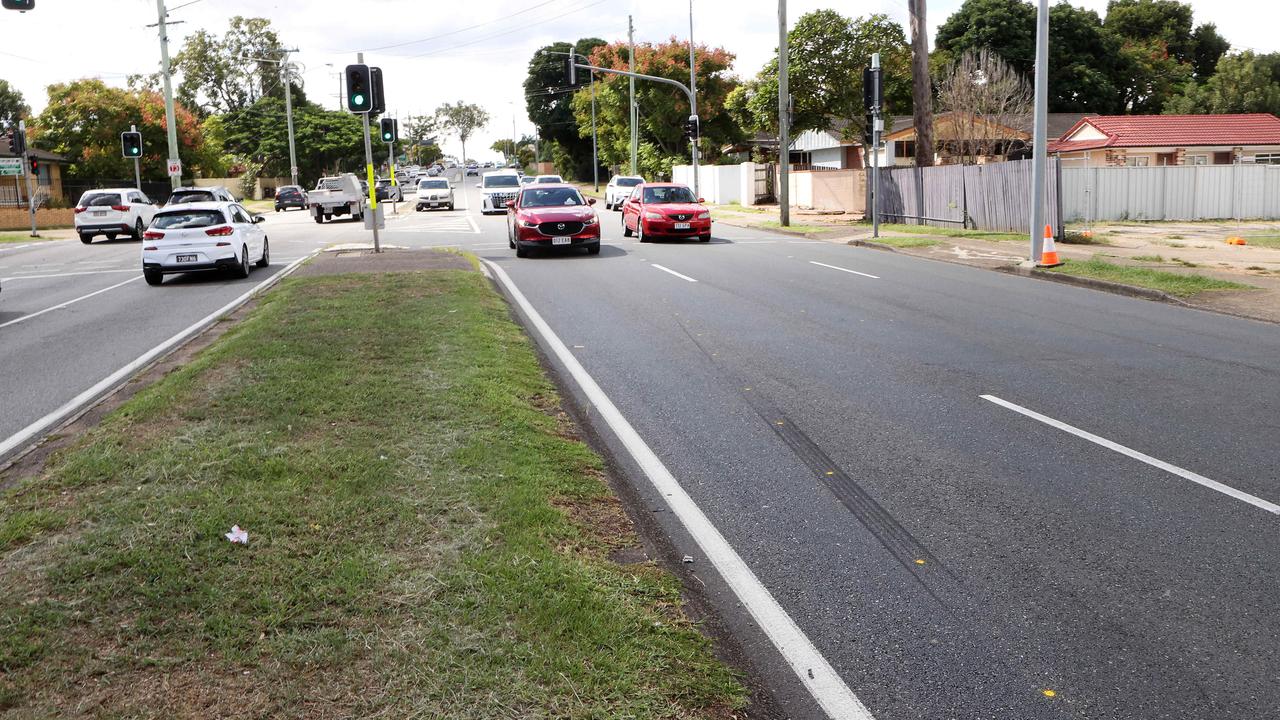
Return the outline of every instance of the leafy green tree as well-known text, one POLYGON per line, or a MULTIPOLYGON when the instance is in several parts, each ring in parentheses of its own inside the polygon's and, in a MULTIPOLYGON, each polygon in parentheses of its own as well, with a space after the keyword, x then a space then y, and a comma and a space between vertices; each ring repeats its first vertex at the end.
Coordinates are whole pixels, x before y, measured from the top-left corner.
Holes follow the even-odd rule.
POLYGON ((938 27, 935 37, 938 59, 944 63, 954 61, 965 51, 989 48, 1002 58, 1013 70, 1025 76, 1033 75, 1035 55, 1036 13, 1035 7, 1023 0, 965 0, 962 6, 938 27))
POLYGON ((1179 94, 1192 81, 1192 66, 1188 63, 1182 63, 1169 53, 1161 40, 1143 41, 1128 40, 1123 44, 1119 55, 1118 88, 1120 92, 1120 104, 1124 111, 1136 114, 1159 114, 1169 100, 1179 94))
POLYGON ((22 93, 10 85, 7 81, 0 79, 0 128, 8 128, 17 124, 19 120, 26 119, 30 114, 30 107, 25 103, 22 93))
POLYGON ((490 116, 488 112, 478 105, 459 102, 453 103, 446 103, 438 107, 435 113, 435 122, 440 131, 459 136, 462 146, 462 157, 466 158, 466 142, 475 132, 487 125, 490 120, 490 116))
POLYGON ((1178 63, 1191 63, 1194 58, 1196 46, 1192 30, 1192 9, 1190 5, 1176 0, 1109 0, 1105 21, 1106 28, 1120 37, 1143 43, 1157 43, 1165 48, 1170 56, 1178 63))
POLYGON ((278 60, 285 57, 284 46, 266 18, 231 17, 228 31, 221 37, 203 30, 198 30, 190 36, 173 60, 174 72, 183 75, 175 96, 187 106, 199 109, 202 114, 210 114, 240 111, 267 96, 283 97, 283 85, 278 60))
POLYGON ((1052 6, 1050 13, 1049 109, 1053 112, 1070 112, 1112 114, 1123 112, 1117 80, 1120 70, 1120 53, 1122 42, 1104 28, 1101 19, 1095 11, 1075 7, 1065 1, 1052 6))
MULTIPOLYGON (((640 109, 638 168, 646 177, 669 177, 672 164, 690 162, 690 147, 682 134, 691 109, 686 95, 678 88, 650 81, 636 80, 636 101, 640 109)), ((740 137, 738 125, 724 109, 726 98, 738 83, 730 73, 734 56, 725 50, 694 46, 698 75, 698 111, 701 123, 703 162, 714 163, 719 156, 721 146, 740 137)), ((600 159, 604 166, 630 166, 629 82, 627 78, 620 76, 597 77, 596 96, 600 159)), ((664 43, 636 44, 636 69, 638 73, 673 79, 687 85, 689 78, 689 45, 674 39, 664 43)), ((572 105, 575 131, 586 145, 587 163, 575 165, 574 176, 590 178, 591 100, 590 88, 583 88, 573 96, 572 105)), ((624 71, 628 64, 628 44, 619 42, 598 47, 591 57, 594 65, 624 71)))
POLYGON ((1195 47, 1192 66, 1197 79, 1204 80, 1212 76, 1216 70, 1218 62, 1230 49, 1230 43, 1217 32, 1216 25, 1212 23, 1199 25, 1194 32, 1194 39, 1195 47))
MULTIPOLYGON (((212 116, 205 121, 205 128, 211 142, 216 144, 225 156, 224 165, 244 168, 249 162, 259 166, 264 176, 289 176, 288 138, 284 102, 278 98, 266 97, 240 112, 212 116)), ((310 102, 302 101, 294 106, 295 143, 298 150, 299 180, 307 185, 324 175, 339 171, 358 170, 364 163, 364 141, 362 121, 357 116, 344 112, 326 110, 310 102)))
MULTIPOLYGON (((537 129, 538 137, 546 144, 559 146, 562 150, 560 163, 568 159, 568 164, 557 164, 557 169, 571 176, 590 176, 591 147, 589 136, 584 140, 579 132, 573 109, 573 94, 576 88, 568 86, 565 70, 565 61, 570 50, 590 58, 595 49, 606 44, 604 40, 597 38, 583 38, 574 43, 557 42, 536 50, 528 64, 527 76, 523 84, 526 98, 526 112, 537 129)), ((578 76, 579 86, 588 82, 588 73, 582 71, 578 76)))
MULTIPOLYGON (((109 87, 99 79, 83 79, 71 82, 53 84, 47 88, 48 102, 44 111, 30 123, 34 145, 75 159, 69 171, 71 177, 115 179, 133 177, 133 164, 121 156, 119 133, 136 124, 144 139, 144 152, 141 165, 144 178, 159 180, 167 177, 167 149, 164 102, 158 93, 109 87)), ((176 104, 175 111, 180 155, 188 172, 201 170, 217 162, 216 156, 211 157, 198 118, 181 104, 176 104)))
MULTIPOLYGON (((884 15, 850 18, 832 10, 819 10, 801 16, 789 33, 789 88, 793 99, 792 130, 797 133, 809 130, 828 130, 837 119, 850 122, 844 133, 847 139, 861 138, 865 129, 862 74, 873 53, 881 53, 886 111, 891 114, 905 114, 911 111, 912 83, 910 47, 901 26, 884 15)), ((756 78, 728 99, 730 110, 746 131, 777 133, 777 53, 756 78)))
POLYGON ((1203 84, 1189 86, 1185 93, 1169 102, 1165 109, 1167 113, 1184 114, 1268 113, 1280 114, 1280 53, 1259 55, 1250 50, 1224 56, 1218 63, 1214 74, 1203 84))

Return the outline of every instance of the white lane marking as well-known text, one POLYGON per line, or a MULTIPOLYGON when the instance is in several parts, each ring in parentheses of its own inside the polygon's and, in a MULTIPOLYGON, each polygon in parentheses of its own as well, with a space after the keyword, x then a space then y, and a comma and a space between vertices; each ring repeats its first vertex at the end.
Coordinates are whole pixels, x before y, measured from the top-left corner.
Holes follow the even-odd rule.
POLYGON ((4 323, 0 323, 0 329, 23 322, 42 315, 51 312, 64 308, 81 301, 120 287, 139 279, 143 276, 140 275, 116 284, 53 306, 25 315, 13 320, 4 323))
POLYGON ((650 265, 655 268, 663 271, 682 279, 695 284, 697 280, 658 264, 654 263, 650 265))
POLYGON ((779 241, 773 240, 756 241, 750 240, 735 240, 732 238, 726 238, 736 244, 775 244, 779 241))
POLYGON ((785 241, 789 244, 831 244, 824 241, 785 241))
POLYGON ((11 245, 0 245, 0 251, 13 250, 18 250, 33 246, 36 243, 25 243, 27 244, 11 245))
POLYGON ((473 234, 481 234, 481 231, 474 218, 474 217, 468 214, 465 216, 472 229, 473 234))
POLYGON ((589 400, 696 542, 704 555, 715 567, 804 685, 829 717, 841 720, 874 720, 873 716, 762 583, 608 397, 497 263, 481 260, 495 274, 555 356, 559 359, 589 400))
POLYGON ((981 398, 1040 422, 1170 473, 1247 503, 1273 514, 1280 515, 1280 506, 1201 475, 1150 456, 1039 413, 992 395, 980 395, 981 398))
POLYGON ((60 407, 37 420, 0 442, 0 459, 8 453, 31 442, 41 433, 55 427, 143 367, 214 323, 223 316, 233 311, 257 293, 263 291, 292 272, 306 259, 318 253, 297 260, 222 307, 174 335, 71 399, 60 407))
POLYGON ((881 277, 841 267, 815 261, 808 261, 812 264, 848 273, 862 276, 874 279, 879 279, 881 277))

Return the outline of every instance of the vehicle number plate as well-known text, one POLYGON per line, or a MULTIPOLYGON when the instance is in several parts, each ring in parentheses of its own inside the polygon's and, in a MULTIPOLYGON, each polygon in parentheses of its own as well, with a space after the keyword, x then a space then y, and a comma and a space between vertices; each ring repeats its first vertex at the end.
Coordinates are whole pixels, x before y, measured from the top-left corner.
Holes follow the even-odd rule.
POLYGON ((196 262, 199 256, 195 254, 180 254, 175 256, 176 261, 180 263, 189 262, 196 262))
POLYGON ((691 228, 690 223, 686 222, 675 222, 674 225, 674 229, 679 230, 687 230, 691 228))
POLYGON ((566 245, 571 244, 573 238, 569 237, 552 237, 552 245, 566 245))
POLYGON ((107 213, 106 211, 94 211, 93 214, 96 217, 104 217, 108 214, 107 213))

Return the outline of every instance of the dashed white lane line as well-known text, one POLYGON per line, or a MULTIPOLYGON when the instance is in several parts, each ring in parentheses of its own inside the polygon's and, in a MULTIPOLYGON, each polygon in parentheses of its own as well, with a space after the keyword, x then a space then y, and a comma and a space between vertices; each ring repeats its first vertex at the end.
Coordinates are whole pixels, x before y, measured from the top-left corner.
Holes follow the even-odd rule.
POLYGON ((0 278, 0 282, 6 282, 20 280, 42 279, 110 273, 137 273, 141 271, 137 268, 131 268, 131 269, 79 271, 73 272, 46 274, 22 275, 0 278))
POLYGON ((798 679, 830 718, 838 720, 874 720, 873 715, 848 686, 790 615, 786 612, 717 528, 562 341, 498 264, 484 260, 485 265, 506 289, 553 355, 557 357, 604 421, 620 441, 666 503, 793 671, 798 679))
POLYGON ((0 329, 23 322, 42 315, 64 308, 81 301, 101 294, 120 287, 140 279, 142 275, 137 276, 116 284, 50 307, 28 314, 4 323, 0 323, 0 329))
POLYGON ((815 261, 808 261, 812 264, 840 271, 865 277, 875 279, 879 279, 881 277, 862 272, 828 264, 815 261))
POLYGON ((692 283, 696 283, 697 280, 688 276, 661 265, 654 263, 650 265, 655 268, 668 273, 679 278, 692 283))
POLYGON ((1276 515, 1280 515, 1280 505, 1268 501, 1193 472, 1158 459, 1052 418, 992 395, 980 395, 983 399, 1045 424, 1147 464, 1249 504, 1276 515))

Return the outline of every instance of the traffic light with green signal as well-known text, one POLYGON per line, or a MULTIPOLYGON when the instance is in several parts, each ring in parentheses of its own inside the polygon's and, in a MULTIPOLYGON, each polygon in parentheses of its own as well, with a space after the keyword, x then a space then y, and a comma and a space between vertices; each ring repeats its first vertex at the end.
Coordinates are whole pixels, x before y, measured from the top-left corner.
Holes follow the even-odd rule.
POLYGON ((125 159, 136 159, 141 157, 142 153, 142 136, 140 132, 132 131, 121 132, 122 155, 125 159))
POLYGON ((391 143, 398 142, 398 121, 393 118, 389 118, 383 117, 380 122, 381 138, 384 143, 391 143))
POLYGON ((360 63, 346 66, 345 74, 347 82, 346 87, 347 108, 350 112, 363 114, 371 112, 373 107, 373 86, 371 76, 371 67, 360 63))

